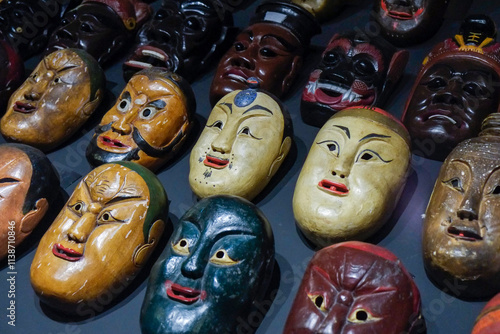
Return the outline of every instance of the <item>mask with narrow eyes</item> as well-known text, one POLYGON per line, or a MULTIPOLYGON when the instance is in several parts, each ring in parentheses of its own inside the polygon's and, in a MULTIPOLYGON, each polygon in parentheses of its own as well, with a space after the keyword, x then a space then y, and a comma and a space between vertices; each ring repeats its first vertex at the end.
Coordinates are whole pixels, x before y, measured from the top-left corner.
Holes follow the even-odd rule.
POLYGON ((39 244, 32 263, 30 274, 32 286, 42 302, 62 312, 75 314, 82 317, 95 314, 104 310, 129 285, 144 266, 159 242, 167 222, 168 206, 168 199, 164 189, 156 175, 141 165, 131 162, 121 162, 99 166, 84 177, 68 200, 66 204, 42 238, 39 244))
POLYGON ((473 15, 465 19, 461 26, 459 34, 435 46, 426 58, 408 98, 403 117, 403 121, 411 135, 414 153, 431 159, 444 160, 453 148, 463 140, 477 136, 480 130, 481 123, 488 114, 500 111, 500 88, 495 83, 500 80, 500 43, 495 43, 496 29, 494 22, 488 17, 484 15, 473 15))
POLYGON ((9 261, 12 256, 12 246, 16 247, 27 238, 54 204, 59 190, 59 179, 56 171, 48 158, 39 150, 28 145, 8 143, 0 145, 0 261, 9 255, 9 261))
POLYGON ((23 59, 27 59, 43 51, 49 39, 50 35, 56 28, 65 12, 79 3, 78 0, 61 1, 43 0, 32 1, 22 0, 7 0, 0 3, 0 28, 9 42, 11 46, 23 59))
POLYGON ((5 115, 0 120, 0 130, 3 136, 9 141, 21 142, 38 148, 44 151, 48 151, 58 146, 68 139, 82 126, 98 107, 102 99, 105 83, 104 72, 95 59, 83 50, 75 49, 62 49, 45 56, 25 81, 10 97, 5 115))
POLYGON ((233 27, 232 15, 222 7, 217 7, 217 2, 209 0, 198 1, 194 0, 186 0, 180 1, 164 0, 162 5, 148 22, 137 32, 137 46, 135 50, 128 58, 123 67, 124 78, 128 80, 136 71, 152 66, 163 67, 182 76, 191 82, 215 61, 219 59, 232 43, 237 32, 237 28, 233 27))
POLYGON ((250 88, 242 91, 238 90, 226 95, 215 105, 210 114, 205 127, 191 153, 189 179, 191 188, 198 197, 205 197, 213 195, 224 194, 236 195, 251 200, 266 186, 282 164, 288 153, 292 142, 292 126, 287 110, 276 98, 263 91, 254 88, 250 88))
POLYGON ((311 37, 321 32, 319 24, 312 14, 298 5, 282 1, 265 2, 257 7, 255 15, 251 18, 249 26, 237 36, 233 45, 222 57, 219 63, 210 88, 210 102, 212 106, 225 95, 235 90, 246 88, 246 80, 253 77, 258 80, 260 88, 280 98, 286 95, 301 69, 304 55, 310 43, 311 37))
POLYGON ((139 72, 130 79, 115 104, 103 117, 95 132, 86 150, 87 159, 93 166, 116 161, 134 161, 154 171, 173 158, 182 146, 190 132, 193 124, 196 105, 195 97, 190 85, 180 76, 160 68, 153 67, 139 72))
POLYGON ((274 264, 274 241, 270 224, 257 207, 242 198, 231 196, 213 196, 199 201, 181 217, 163 255, 154 266, 151 272, 145 297, 141 311, 141 328, 143 334, 184 333, 198 333, 203 334, 240 332, 239 321, 248 319, 252 305, 261 302, 267 288, 274 264))
POLYGON ((446 287, 447 282, 458 280, 460 289, 450 291, 461 298, 481 298, 491 296, 500 291, 500 226, 497 218, 500 213, 500 146, 499 113, 493 113, 485 119, 480 136, 462 142, 449 154, 442 166, 426 211, 423 234, 423 247, 424 263, 428 274, 439 286, 446 287))
POLYGON ((371 17, 380 29, 382 36, 393 44, 399 46, 414 45, 422 42, 428 39, 437 32, 443 21, 449 0, 411 0, 407 1, 395 0, 374 0, 374 8, 371 17))
POLYGON ((80 5, 66 13, 61 21, 60 25, 51 35, 46 49, 46 53, 63 48, 76 48, 85 50, 97 60, 101 65, 106 63, 110 60, 131 43, 137 30, 151 15, 152 10, 149 5, 139 0, 84 0, 80 5))
POLYGON ((285 325, 284 334, 343 333, 408 333, 412 334, 425 332, 425 323, 422 317, 419 291, 411 277, 397 257, 385 248, 362 242, 350 241, 323 248, 314 255, 307 267, 285 325))
POLYGON ((410 165, 409 135, 404 127, 397 119, 380 109, 368 108, 351 108, 338 112, 328 120, 318 133, 311 147, 296 184, 293 199, 293 211, 298 227, 311 242, 322 247, 336 242, 348 240, 364 240, 376 232, 390 218, 405 184, 410 165))
POLYGON ((324 51, 320 63, 310 76, 309 81, 302 93, 301 108, 302 119, 308 124, 321 127, 335 112, 354 106, 382 106, 402 75, 410 54, 406 50, 398 51, 380 37, 370 37, 358 32, 349 32, 342 34, 335 34, 324 51))

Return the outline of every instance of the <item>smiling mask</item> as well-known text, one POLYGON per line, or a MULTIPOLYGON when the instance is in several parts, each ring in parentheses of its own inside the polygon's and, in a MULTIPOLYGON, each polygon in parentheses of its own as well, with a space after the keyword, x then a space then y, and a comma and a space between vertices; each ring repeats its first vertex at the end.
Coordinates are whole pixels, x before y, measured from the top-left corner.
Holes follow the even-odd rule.
POLYGON ((242 91, 235 91, 226 95, 215 106, 209 116, 207 123, 191 153, 189 180, 191 188, 197 196, 202 197, 218 194, 225 194, 236 195, 251 200, 266 186, 282 164, 289 151, 292 140, 292 125, 287 111, 280 101, 263 91, 254 88, 250 88, 242 91))
POLYGON ((261 301, 267 288, 274 267, 274 240, 270 224, 257 207, 245 200, 234 196, 214 196, 200 201, 191 208, 181 217, 164 254, 153 267, 141 312, 141 328, 143 334, 190 333, 206 334, 221 333, 237 333, 238 319, 247 319, 253 303, 261 301))
POLYGON ((374 233, 387 221, 395 207, 405 184, 410 164, 409 136, 403 125, 393 117, 380 109, 354 108, 341 111, 331 117, 319 131, 311 147, 296 184, 293 199, 293 212, 299 228, 310 241, 319 246, 325 246, 336 242, 355 239, 360 240, 366 239, 374 233))
POLYGON ((113 164, 105 164, 93 170, 80 182, 62 210, 42 238, 38 247, 31 266, 31 284, 41 301, 63 312, 80 315, 96 305, 104 307, 126 287, 140 271, 157 245, 167 222, 168 200, 162 185, 156 176, 144 167, 132 162, 122 162, 113 164))
POLYGON ((409 96, 403 116, 403 122, 410 132, 414 153, 432 159, 443 160, 457 144, 464 140, 475 136, 479 133, 482 121, 490 113, 500 111, 500 88, 496 84, 500 79, 500 43, 495 43, 496 29, 495 24, 489 17, 482 15, 469 16, 462 24, 458 35, 437 45, 426 58, 409 96))

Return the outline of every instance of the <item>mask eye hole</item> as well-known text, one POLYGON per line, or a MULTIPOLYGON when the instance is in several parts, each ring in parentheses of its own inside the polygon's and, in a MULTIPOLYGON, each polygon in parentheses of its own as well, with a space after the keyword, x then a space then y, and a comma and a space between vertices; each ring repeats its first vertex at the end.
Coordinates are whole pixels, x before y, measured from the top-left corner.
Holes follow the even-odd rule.
POLYGON ((381 319, 381 318, 376 317, 367 310, 362 308, 357 308, 349 315, 348 320, 349 322, 356 323, 363 323, 377 321, 381 319))
POLYGON ((129 110, 130 106, 130 101, 126 99, 122 99, 119 103, 117 107, 117 109, 121 112, 125 112, 129 110))
POLYGON ((210 259, 210 262, 219 265, 224 266, 228 266, 236 264, 240 262, 240 261, 235 260, 230 257, 225 249, 218 249, 213 255, 210 259))
POLYGON ((312 293, 308 294, 308 296, 313 303, 320 311, 325 312, 327 311, 326 305, 327 301, 325 297, 321 294, 315 293, 312 293))
POLYGON ((500 194, 500 185, 498 185, 492 190, 491 194, 496 194, 494 195, 499 194, 500 194))
POLYGON ((216 120, 218 121, 216 121, 210 125, 208 125, 208 127, 217 128, 220 130, 224 129, 223 128, 223 124, 222 121, 216 120))
POLYGON ((184 239, 180 239, 177 243, 172 245, 172 249, 175 250, 173 251, 180 255, 189 255, 190 253, 189 247, 189 243, 187 239, 183 238, 184 239))
POLYGON ((455 177, 448 180, 443 182, 443 183, 456 190, 460 192, 461 192, 465 191, 463 190, 462 181, 457 177, 455 177))

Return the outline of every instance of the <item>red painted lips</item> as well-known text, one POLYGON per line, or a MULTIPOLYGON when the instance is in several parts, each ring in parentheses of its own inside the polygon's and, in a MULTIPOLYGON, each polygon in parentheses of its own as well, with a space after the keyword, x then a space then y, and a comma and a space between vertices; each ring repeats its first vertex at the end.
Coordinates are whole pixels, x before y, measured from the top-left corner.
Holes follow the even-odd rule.
POLYGON ((112 139, 106 136, 101 136, 100 135, 99 140, 103 145, 115 148, 126 148, 130 146, 124 144, 121 142, 117 140, 112 139))
POLYGON ((66 248, 60 244, 54 244, 52 251, 55 256, 63 259, 69 261, 74 262, 79 260, 83 257, 83 253, 81 253, 72 249, 66 248))
POLYGON ((167 280, 165 283, 166 291, 167 295, 173 299, 184 303, 191 304, 199 300, 204 300, 206 297, 206 292, 182 286, 171 281, 167 280))
POLYGON ((17 112, 25 113, 29 113, 33 112, 37 109, 36 106, 30 105, 32 104, 25 103, 18 101, 16 101, 13 107, 13 110, 17 112))
POLYGON ((349 192, 349 190, 345 184, 340 183, 336 183, 329 180, 323 179, 318 184, 318 186, 322 189, 327 191, 328 192, 339 195, 347 195, 349 192))
POLYGON ((212 167, 217 169, 221 169, 226 167, 229 163, 229 159, 222 159, 207 155, 204 161, 204 164, 207 166, 212 167))

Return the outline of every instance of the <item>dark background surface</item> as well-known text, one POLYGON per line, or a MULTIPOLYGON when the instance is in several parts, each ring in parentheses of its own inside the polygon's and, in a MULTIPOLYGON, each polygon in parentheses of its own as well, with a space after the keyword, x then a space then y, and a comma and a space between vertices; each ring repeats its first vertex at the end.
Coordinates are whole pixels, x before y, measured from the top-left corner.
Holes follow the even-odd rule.
MULTIPOLYGON (((311 52, 307 57, 300 78, 284 101, 288 107, 293 120, 295 135, 295 148, 275 178, 274 182, 254 201, 271 222, 276 240, 277 273, 274 287, 276 296, 257 333, 281 333, 296 292, 306 266, 314 251, 304 240, 296 229, 292 211, 292 197, 297 177, 318 129, 302 122, 299 108, 301 92, 311 71, 319 60, 320 54, 334 33, 355 29, 376 33, 376 27, 369 23, 372 1, 358 0, 352 2, 330 21, 322 25, 323 32, 312 40, 311 52)), ((423 312, 426 319, 429 334, 446 333, 470 333, 476 317, 486 301, 464 301, 447 294, 433 285, 425 274, 421 253, 421 240, 422 220, 441 162, 429 160, 413 155, 412 165, 413 169, 396 210, 384 229, 368 241, 387 248, 398 256, 415 279, 421 293, 423 312)), ((86 319, 67 317, 54 312, 42 304, 33 292, 29 280, 29 269, 36 249, 37 241, 53 218, 47 218, 41 225, 36 234, 16 250, 16 327, 8 326, 8 277, 6 263, 0 264, 0 333, 36 333, 53 334, 110 333, 140 333, 139 315, 147 284, 148 267, 131 286, 120 295, 117 300, 106 305, 105 311, 86 319)), ((192 84, 197 100, 197 119, 199 123, 182 153, 169 165, 163 168, 157 173, 170 198, 170 217, 173 223, 196 201, 189 187, 188 178, 190 150, 200 133, 211 110, 208 100, 208 90, 214 73, 213 69, 199 78, 192 84)), ((71 194, 79 180, 92 169, 84 157, 85 149, 93 132, 93 128, 112 104, 125 85, 121 72, 121 59, 106 69, 108 98, 82 130, 68 143, 48 155, 61 175, 64 192, 71 194)), ((438 33, 425 43, 410 47, 410 60, 403 79, 385 107, 392 114, 401 116, 404 105, 422 60, 434 44, 456 34, 461 21, 467 14, 478 13, 489 14, 499 25, 500 21, 500 9, 496 1, 467 1, 453 0, 448 11, 446 20, 438 33)), ((235 25, 245 28, 259 1, 245 10, 235 14, 235 25)), ((26 61, 27 74, 37 65, 39 56, 26 61)), ((247 324, 250 328, 255 320, 263 317, 259 312, 247 324)), ((158 8, 159 0, 152 5, 158 8)))

